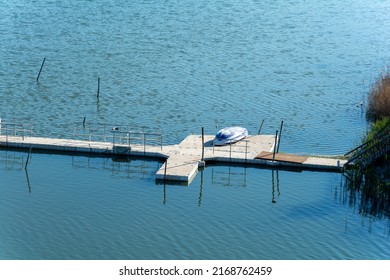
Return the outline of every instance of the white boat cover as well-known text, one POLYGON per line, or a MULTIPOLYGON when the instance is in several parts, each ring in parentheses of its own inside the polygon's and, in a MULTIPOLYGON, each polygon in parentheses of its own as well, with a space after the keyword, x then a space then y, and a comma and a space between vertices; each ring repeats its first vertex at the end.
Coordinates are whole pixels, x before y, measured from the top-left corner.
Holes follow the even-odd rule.
POLYGON ((213 141, 214 145, 218 145, 216 146, 231 144, 239 141, 243 139, 248 136, 248 132, 246 128, 236 126, 234 127, 226 127, 220 130, 216 135, 213 141))

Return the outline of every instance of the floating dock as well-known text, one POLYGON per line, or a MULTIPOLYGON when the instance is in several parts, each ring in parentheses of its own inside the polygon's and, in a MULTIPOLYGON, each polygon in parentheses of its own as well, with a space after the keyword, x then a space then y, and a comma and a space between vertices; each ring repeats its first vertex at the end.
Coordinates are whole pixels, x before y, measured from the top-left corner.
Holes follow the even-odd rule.
POLYGON ((174 145, 153 145, 124 143, 106 142, 83 140, 49 138, 41 137, 0 135, 0 148, 32 149, 34 151, 41 150, 68 153, 78 153, 150 157, 166 161, 156 173, 156 180, 183 182, 189 184, 195 176, 199 168, 205 166, 207 162, 238 164, 244 164, 250 166, 271 166, 276 168, 281 167, 341 172, 346 162, 344 159, 324 156, 305 156, 281 153, 274 153, 275 145, 275 135, 252 135, 234 144, 225 146, 213 146, 214 135, 188 135, 181 143, 174 145))

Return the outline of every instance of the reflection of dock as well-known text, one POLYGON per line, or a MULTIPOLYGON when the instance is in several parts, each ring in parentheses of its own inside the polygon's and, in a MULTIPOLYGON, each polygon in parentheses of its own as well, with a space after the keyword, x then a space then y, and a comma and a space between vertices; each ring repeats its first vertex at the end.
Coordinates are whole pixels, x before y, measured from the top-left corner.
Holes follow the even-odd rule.
POLYGON ((157 172, 156 177, 159 180, 190 182, 197 172, 199 167, 204 166, 205 162, 210 161, 216 163, 220 162, 225 163, 255 165, 265 165, 275 167, 294 167, 302 169, 311 169, 333 171, 341 171, 346 160, 323 157, 306 157, 290 155, 278 153, 273 153, 275 140, 275 136, 271 135, 261 135, 249 136, 244 140, 232 145, 218 147, 212 145, 213 135, 205 135, 203 144, 201 135, 191 135, 184 139, 180 144, 164 146, 160 145, 148 145, 144 142, 143 144, 118 142, 104 142, 84 140, 64 139, 60 139, 50 138, 0 135, 0 146, 14 148, 53 151, 68 153, 82 153, 108 155, 137 156, 148 157, 159 159, 166 159, 166 161, 157 172))

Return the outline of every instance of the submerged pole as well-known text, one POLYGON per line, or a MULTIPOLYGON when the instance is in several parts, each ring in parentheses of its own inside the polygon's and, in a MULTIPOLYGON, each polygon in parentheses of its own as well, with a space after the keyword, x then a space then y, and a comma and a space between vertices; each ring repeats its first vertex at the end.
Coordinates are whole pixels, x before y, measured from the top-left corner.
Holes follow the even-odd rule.
POLYGON ((45 61, 46 58, 44 58, 42 63, 37 77, 36 80, 38 82, 40 75, 44 65, 45 61))

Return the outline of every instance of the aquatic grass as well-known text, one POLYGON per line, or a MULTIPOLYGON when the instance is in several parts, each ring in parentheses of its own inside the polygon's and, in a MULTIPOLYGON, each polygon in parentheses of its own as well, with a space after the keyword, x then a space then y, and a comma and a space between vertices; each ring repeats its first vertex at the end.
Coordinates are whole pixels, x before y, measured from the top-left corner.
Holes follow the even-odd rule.
POLYGON ((366 141, 370 141, 389 130, 390 122, 390 117, 384 116, 374 121, 376 122, 371 123, 370 129, 364 137, 363 141, 366 142, 366 141))
POLYGON ((369 93, 368 101, 368 105, 366 115, 367 120, 371 121, 375 121, 384 117, 390 117, 390 71, 388 71, 378 79, 372 87, 369 93))

